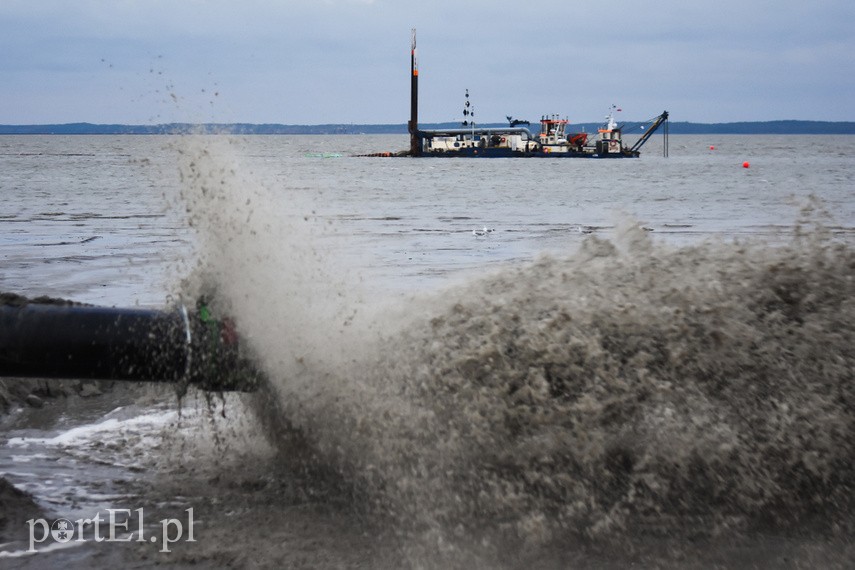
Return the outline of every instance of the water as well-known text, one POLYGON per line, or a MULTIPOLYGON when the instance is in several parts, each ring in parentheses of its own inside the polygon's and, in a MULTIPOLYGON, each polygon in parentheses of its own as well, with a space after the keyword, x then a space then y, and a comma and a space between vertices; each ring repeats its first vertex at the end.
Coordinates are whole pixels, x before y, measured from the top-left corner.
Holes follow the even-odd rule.
POLYGON ((165 165, 164 139, 108 137, 26 137, 3 137, 0 143, 0 188, 3 194, 3 206, 0 212, 2 260, 1 288, 6 291, 63 296, 105 304, 162 304, 173 262, 188 256, 189 235, 182 215, 166 197, 175 187, 168 177, 174 167, 165 165))
MULTIPOLYGON (((395 289, 420 288, 431 277, 505 260, 530 259, 542 250, 567 251, 578 245, 589 227, 598 232, 613 226, 620 215, 627 214, 669 241, 687 243, 712 236, 774 235, 791 230, 805 196, 816 195, 835 216, 835 231, 851 233, 855 214, 852 197, 851 141, 846 137, 789 137, 687 136, 672 138, 670 159, 661 158, 658 138, 649 142, 642 160, 602 161, 423 160, 411 161, 348 158, 351 153, 404 147, 404 137, 304 137, 247 137, 233 140, 227 153, 249 185, 268 187, 273 196, 302 204, 282 214, 291 217, 309 216, 328 225, 322 235, 347 257, 359 256, 363 274, 379 275, 381 286, 395 289), (497 231, 486 239, 472 240, 471 231, 487 226, 497 231), (321 152, 342 153, 342 158, 315 158, 321 152), (740 168, 743 160, 750 160, 752 168, 740 168)), ((3 167, 0 183, 6 203, 0 216, 4 267, 0 285, 5 290, 54 293, 112 303, 162 304, 165 291, 175 288, 169 274, 188 270, 171 264, 194 258, 183 204, 176 201, 182 187, 175 164, 175 141, 167 137, 17 137, 0 138, 3 167)))
MULTIPOLYGON (((92 491, 92 481, 116 479, 130 453, 153 482, 134 476, 152 504, 207 507, 209 541, 165 560, 256 563, 278 560, 321 566, 361 563, 373 566, 560 566, 570 560, 587 567, 659 556, 679 567, 681 554, 656 546, 661 536, 724 536, 728 545, 741 536, 772 567, 784 556, 828 565, 851 559, 851 550, 819 549, 801 539, 757 538, 757 529, 814 530, 832 538, 846 533, 852 486, 853 265, 855 142, 848 137, 671 137, 671 158, 661 158, 654 138, 641 160, 467 160, 352 158, 347 155, 405 148, 404 137, 0 137, 0 190, 3 194, 0 290, 116 305, 155 305, 213 286, 272 380, 267 398, 234 398, 205 430, 206 401, 195 402, 183 424, 158 397, 121 416, 146 444, 124 443, 98 452, 90 480, 76 479, 72 500, 52 504, 67 511, 75 501, 91 510, 110 501, 92 491), (250 543, 263 553, 253 560, 221 538, 255 524, 250 543), (599 542, 625 545, 623 559, 588 550, 599 542), (183 434, 157 445, 158 424, 157 417, 183 434), (290 528, 285 547, 282 531, 260 529, 273 522, 290 528)), ((50 504, 58 487, 33 481, 70 458, 84 463, 93 439, 61 437, 74 424, 92 431, 116 416, 69 412, 72 421, 41 435, 20 427, 7 434, 0 471, 50 504)), ((122 482, 110 490, 129 500, 141 491, 122 482)), ((745 559, 730 546, 724 562, 745 559)))

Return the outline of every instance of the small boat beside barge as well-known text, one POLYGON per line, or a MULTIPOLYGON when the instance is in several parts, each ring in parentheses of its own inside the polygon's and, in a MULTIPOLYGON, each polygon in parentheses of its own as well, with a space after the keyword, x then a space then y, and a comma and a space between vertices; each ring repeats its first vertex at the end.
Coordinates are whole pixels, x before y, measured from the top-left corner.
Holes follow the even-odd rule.
MULTIPOLYGON (((589 138, 588 133, 567 133, 569 121, 556 115, 542 116, 540 133, 536 136, 526 127, 518 126, 527 122, 516 121, 509 117, 510 127, 477 127, 465 119, 463 128, 426 130, 418 128, 418 69, 416 53, 416 32, 413 28, 411 51, 411 116, 408 125, 410 136, 410 149, 407 155, 419 157, 539 157, 562 158, 635 158, 640 156, 640 149, 660 127, 664 125, 665 140, 664 153, 667 157, 668 111, 664 112, 653 120, 640 138, 631 146, 625 145, 622 138, 622 127, 615 121, 613 111, 608 114, 605 123, 594 137, 589 138)), ((470 115, 467 90, 464 116, 470 115)))

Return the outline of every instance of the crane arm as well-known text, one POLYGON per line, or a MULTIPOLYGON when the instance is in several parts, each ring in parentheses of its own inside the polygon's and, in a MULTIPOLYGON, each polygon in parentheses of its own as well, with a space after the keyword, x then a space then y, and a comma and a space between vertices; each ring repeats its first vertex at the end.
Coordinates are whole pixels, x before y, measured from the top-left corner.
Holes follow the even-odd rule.
POLYGON ((631 152, 635 152, 639 150, 656 131, 664 122, 668 120, 669 115, 667 111, 663 111, 663 113, 654 119, 653 123, 634 145, 630 149, 631 152))

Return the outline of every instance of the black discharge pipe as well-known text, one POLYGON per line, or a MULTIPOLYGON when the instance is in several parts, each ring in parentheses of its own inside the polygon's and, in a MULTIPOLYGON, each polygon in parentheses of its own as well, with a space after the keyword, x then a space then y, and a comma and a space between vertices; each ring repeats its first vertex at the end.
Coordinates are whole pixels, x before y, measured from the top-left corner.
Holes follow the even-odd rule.
POLYGON ((57 302, 30 302, 18 297, 18 302, 0 302, 0 377, 24 377, 169 382, 186 386, 191 383, 204 390, 219 391, 252 391, 258 387, 262 376, 252 365, 239 344, 233 324, 229 319, 214 320, 206 306, 200 303, 192 313, 182 305, 172 310, 112 308, 57 302))

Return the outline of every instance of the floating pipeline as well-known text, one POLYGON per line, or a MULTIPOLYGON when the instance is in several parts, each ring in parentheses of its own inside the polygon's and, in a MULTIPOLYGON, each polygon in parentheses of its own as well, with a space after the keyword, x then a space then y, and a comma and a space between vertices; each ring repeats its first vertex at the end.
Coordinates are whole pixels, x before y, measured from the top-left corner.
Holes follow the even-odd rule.
POLYGON ((402 157, 411 156, 411 152, 407 150, 402 151, 388 152, 380 152, 354 155, 354 157, 381 157, 385 158, 392 157, 402 157))
POLYGON ((305 156, 307 158, 340 158, 343 156, 341 153, 329 152, 324 152, 320 153, 306 153, 305 156))
POLYGON ((60 299, 40 298, 31 300, 14 294, 1 294, 0 299, 0 377, 22 377, 159 382, 175 383, 184 389, 190 384, 206 391, 254 391, 260 383, 260 373, 250 364, 230 319, 215 320, 204 303, 198 303, 194 312, 182 305, 168 310, 118 308, 86 305, 60 299))
MULTIPOLYGON (((390 151, 351 155, 353 157, 377 157, 382 158, 411 156, 410 151, 406 150, 401 151, 390 151)), ((309 153, 305 154, 305 158, 340 158, 344 156, 342 153, 333 153, 325 152, 323 153, 309 153)))

